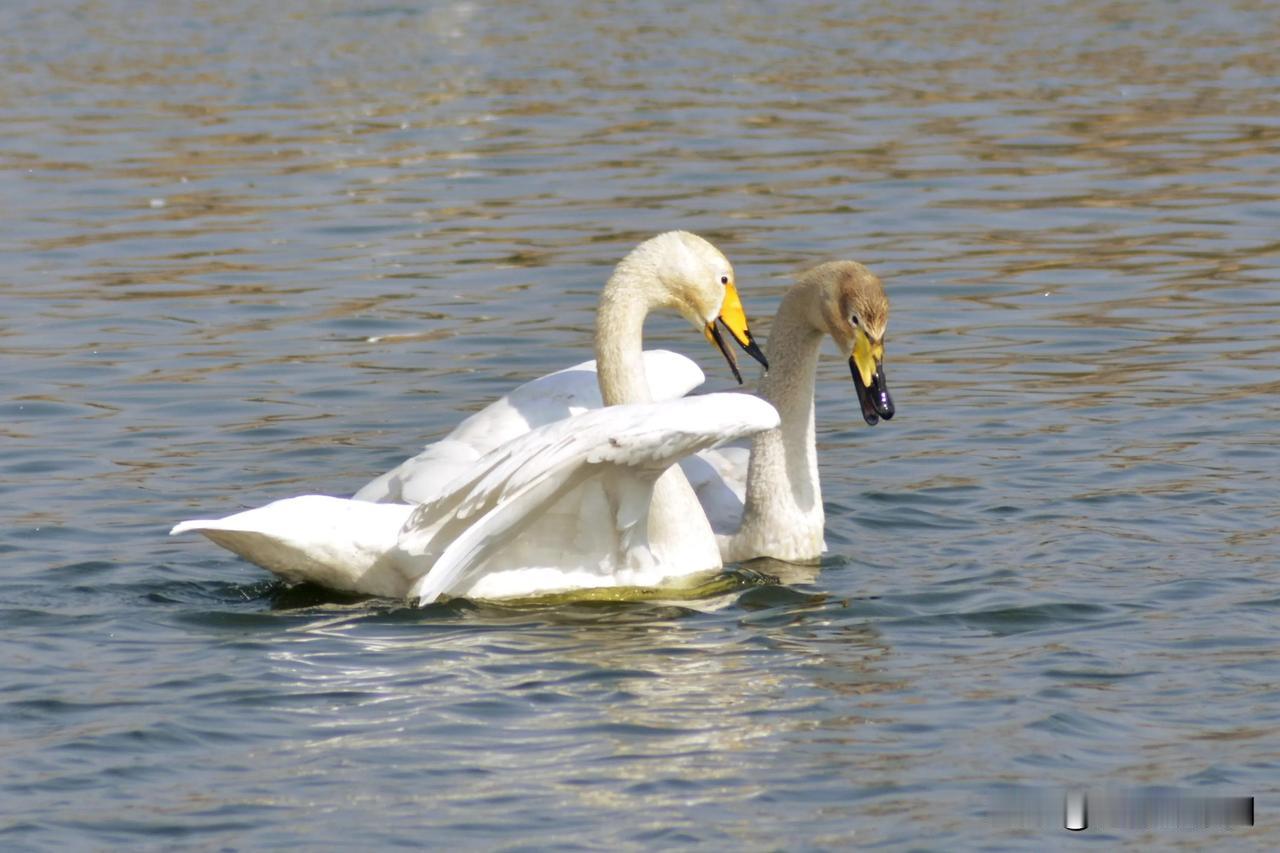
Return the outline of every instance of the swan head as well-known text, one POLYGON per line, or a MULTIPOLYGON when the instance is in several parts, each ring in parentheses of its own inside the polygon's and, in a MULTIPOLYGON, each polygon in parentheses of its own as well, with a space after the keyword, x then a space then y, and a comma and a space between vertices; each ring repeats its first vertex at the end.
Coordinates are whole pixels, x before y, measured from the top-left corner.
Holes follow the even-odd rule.
POLYGON ((875 425, 882 418, 893 418, 895 407, 887 387, 884 369, 884 342, 889 310, 889 304, 880 279, 864 266, 852 261, 835 261, 818 266, 801 275, 801 280, 817 285, 815 305, 812 320, 816 328, 827 333, 847 357, 864 418, 868 424, 875 425))
POLYGON ((744 350, 768 369, 766 357, 752 337, 737 288, 733 268, 725 256, 707 240, 689 232, 673 231, 661 234, 640 244, 621 262, 615 275, 623 274, 647 287, 650 307, 677 311, 705 334, 726 358, 737 381, 742 382, 736 358, 721 334, 721 325, 744 350))

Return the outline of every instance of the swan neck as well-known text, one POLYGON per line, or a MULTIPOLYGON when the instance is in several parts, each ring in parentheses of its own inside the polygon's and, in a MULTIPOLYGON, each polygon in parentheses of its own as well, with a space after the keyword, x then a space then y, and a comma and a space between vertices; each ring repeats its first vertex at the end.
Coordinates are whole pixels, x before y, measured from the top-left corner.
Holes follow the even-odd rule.
POLYGON ((816 365, 824 332, 814 326, 809 314, 810 294, 808 288, 792 287, 784 297, 775 316, 766 347, 766 354, 771 365, 777 362, 759 382, 759 392, 776 405, 783 403, 795 408, 787 412, 779 411, 785 424, 789 413, 795 421, 802 408, 811 409, 814 398, 816 365))
POLYGON ((814 400, 816 370, 823 334, 814 324, 809 310, 815 296, 812 288, 799 285, 788 290, 778 310, 771 328, 766 349, 771 368, 759 385, 759 394, 773 404, 780 414, 780 426, 755 436, 750 457, 743 528, 764 531, 783 525, 817 529, 814 534, 820 541, 823 515, 815 441, 814 400))
POLYGON ((637 281, 637 275, 624 265, 620 265, 604 287, 598 311, 595 338, 598 380, 604 405, 651 402, 651 396, 645 372, 642 352, 644 320, 652 307, 643 281, 637 281))
MULTIPOLYGON (((602 293, 597 318, 595 345, 598 378, 603 405, 608 406, 653 402, 643 360, 643 324, 651 309, 672 307, 653 268, 635 258, 634 252, 618 266, 602 293)), ((714 534, 694 491, 677 464, 663 472, 654 484, 646 529, 646 548, 636 549, 636 560, 650 560, 649 551, 662 563, 666 563, 685 571, 718 568, 722 565, 714 534)))

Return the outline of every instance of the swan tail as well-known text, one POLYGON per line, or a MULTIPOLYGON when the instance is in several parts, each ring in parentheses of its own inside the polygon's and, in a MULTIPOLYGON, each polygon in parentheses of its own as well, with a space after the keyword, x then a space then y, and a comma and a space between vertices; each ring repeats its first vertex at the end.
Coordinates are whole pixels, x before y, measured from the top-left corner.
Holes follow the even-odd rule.
POLYGON ((171 535, 197 531, 216 544, 290 582, 310 582, 340 590, 374 595, 403 596, 413 579, 404 576, 395 560, 395 540, 413 507, 395 504, 379 504, 314 495, 308 495, 279 501, 221 518, 182 521, 171 530, 171 535))

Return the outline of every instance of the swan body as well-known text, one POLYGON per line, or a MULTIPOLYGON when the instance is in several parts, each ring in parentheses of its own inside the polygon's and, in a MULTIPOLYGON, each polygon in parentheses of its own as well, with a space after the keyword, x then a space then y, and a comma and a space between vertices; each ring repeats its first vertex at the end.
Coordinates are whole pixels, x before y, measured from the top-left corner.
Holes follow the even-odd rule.
MULTIPOLYGON (((385 503, 312 495, 288 499, 220 519, 182 522, 172 533, 193 531, 290 581, 306 580, 353 592, 433 601, 442 595, 484 598, 514 598, 603 587, 663 585, 721 567, 719 544, 690 484, 675 463, 685 455, 778 426, 778 413, 768 402, 743 394, 720 394, 660 400, 694 377, 676 361, 677 382, 649 384, 641 340, 644 317, 653 309, 675 310, 705 331, 738 370, 715 325, 719 320, 745 350, 764 361, 748 330, 728 260, 706 240, 685 232, 669 232, 642 243, 620 262, 602 292, 595 343, 600 409, 575 413, 586 396, 538 405, 573 415, 532 427, 538 416, 510 400, 493 411, 494 421, 517 434, 484 451, 484 423, 463 424, 440 452, 440 486, 409 491, 429 498, 419 504, 385 503)), ((386 494, 415 480, 392 473, 360 491, 386 494)), ((581 381, 551 378, 548 388, 581 381)))
POLYGON ((289 498, 220 519, 182 522, 172 533, 193 531, 290 581, 309 581, 345 591, 430 602, 442 596, 492 599, 519 598, 591 588, 660 586, 719 566, 705 564, 705 550, 697 541, 655 540, 648 525, 654 486, 665 471, 684 455, 777 425, 779 416, 770 404, 748 394, 722 393, 665 402, 602 408, 536 428, 502 445, 445 486, 432 502, 416 505, 380 503, 316 495, 289 498))

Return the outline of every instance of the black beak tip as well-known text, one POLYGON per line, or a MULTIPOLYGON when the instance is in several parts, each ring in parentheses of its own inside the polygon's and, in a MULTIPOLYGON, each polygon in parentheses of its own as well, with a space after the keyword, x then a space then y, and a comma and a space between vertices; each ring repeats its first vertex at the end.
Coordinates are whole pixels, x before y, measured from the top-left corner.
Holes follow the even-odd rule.
POLYGON ((736 380, 739 385, 743 384, 743 380, 735 358, 732 352, 727 346, 718 326, 714 322, 708 326, 708 330, 711 335, 714 342, 726 359, 736 380))
POLYGON ((737 364, 735 363, 730 363, 731 370, 733 374, 735 379, 739 385, 743 385, 743 379, 737 364))
POLYGON ((883 371, 879 369, 874 379, 870 395, 877 414, 886 421, 892 419, 896 411, 895 406, 888 390, 883 371))
POLYGON ((850 358, 850 369, 864 419, 868 425, 874 426, 882 419, 891 420, 897 410, 889 393, 882 368, 878 368, 872 379, 871 387, 864 386, 855 361, 850 358))
POLYGON ((766 371, 770 368, 766 357, 748 331, 747 336, 748 343, 743 348, 745 352, 762 364, 766 371))

